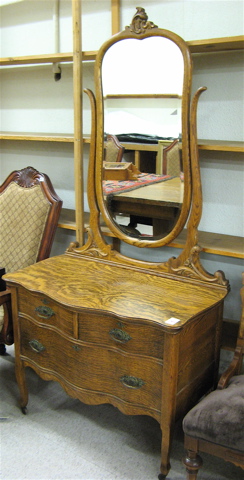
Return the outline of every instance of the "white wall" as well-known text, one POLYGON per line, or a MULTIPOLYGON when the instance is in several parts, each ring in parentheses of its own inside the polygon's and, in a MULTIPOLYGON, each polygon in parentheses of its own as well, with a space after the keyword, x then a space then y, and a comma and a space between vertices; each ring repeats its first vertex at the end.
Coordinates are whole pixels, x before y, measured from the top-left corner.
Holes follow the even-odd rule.
MULTIPOLYGON (((73 133, 72 80, 72 65, 62 64, 62 79, 55 83, 51 66, 41 66, 1 68, 1 130, 6 131, 73 133)), ((212 54, 194 55, 193 91, 204 84, 209 88, 200 99, 198 117, 198 138, 226 140, 243 140, 244 123, 243 116, 243 52, 229 52, 212 54)), ((243 158, 241 154, 221 152, 200 152, 204 201, 203 212, 200 228, 203 230, 239 236, 243 234, 243 158)), ((190 0, 140 0, 139 4, 146 9, 149 19, 159 26, 176 32, 186 40, 210 38, 243 34, 243 0, 218 1, 190 0)), ((55 51, 53 14, 55 1, 45 0, 27 0, 1 6, 1 57, 51 53, 55 51)), ((74 208, 73 144, 39 142, 1 141, 0 183, 14 169, 22 168, 28 164, 48 174, 52 180, 56 190, 63 200, 65 208, 74 208)), ((82 0, 83 50, 96 50, 111 34, 110 0, 82 0)), ((212 272, 218 269, 224 270, 231 283, 232 291, 226 302, 226 317, 238 318, 240 311, 239 291, 243 266, 241 260, 204 254, 202 258, 207 269, 212 272)), ((60 0, 60 51, 72 52, 72 33, 71 0, 60 0)), ((138 2, 129 0, 121 0, 121 29, 130 23, 138 2)), ((73 237, 71 232, 58 229, 52 253, 58 254, 64 251, 73 237)), ((83 86, 93 88, 93 62, 87 62, 84 66, 83 86)), ((84 133, 90 133, 90 114, 88 98, 84 97, 84 133)), ((157 260, 166 253, 151 250, 144 253, 144 257, 157 260)), ((86 177, 89 148, 84 145, 84 164, 86 177)), ((142 253, 132 249, 135 256, 142 253)))
MULTIPOLYGON (((243 4, 242 0, 140 0, 139 5, 145 9, 148 15, 148 19, 156 24, 161 28, 172 30, 183 38, 188 41, 193 40, 239 35, 243 35, 243 4)), ((130 0, 121 0, 122 11, 121 22, 121 28, 130 23, 131 19, 135 12, 135 7, 139 4, 130 0)))

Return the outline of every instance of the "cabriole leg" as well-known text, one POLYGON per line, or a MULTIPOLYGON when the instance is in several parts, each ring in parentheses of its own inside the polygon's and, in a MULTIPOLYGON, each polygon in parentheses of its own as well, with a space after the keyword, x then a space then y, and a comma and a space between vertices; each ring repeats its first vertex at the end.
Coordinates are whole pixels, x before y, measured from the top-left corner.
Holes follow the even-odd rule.
POLYGON ((162 429, 162 433, 161 454, 161 461, 160 474, 158 475, 158 479, 160 480, 164 480, 168 474, 170 470, 171 467, 170 462, 170 451, 172 439, 173 428, 171 429, 168 427, 162 429))
POLYGON ((26 381, 25 369, 23 364, 21 360, 16 359, 16 363, 15 370, 17 383, 19 388, 20 396, 20 406, 22 411, 25 415, 28 401, 28 393, 26 381))

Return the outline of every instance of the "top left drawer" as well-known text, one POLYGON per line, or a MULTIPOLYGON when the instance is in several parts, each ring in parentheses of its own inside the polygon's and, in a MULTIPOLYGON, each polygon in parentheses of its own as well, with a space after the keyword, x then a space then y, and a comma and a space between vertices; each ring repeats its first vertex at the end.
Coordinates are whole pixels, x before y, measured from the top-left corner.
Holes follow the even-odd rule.
POLYGON ((76 313, 64 308, 43 294, 39 293, 33 293, 21 287, 20 286, 18 297, 18 308, 20 316, 26 316, 32 319, 41 324, 52 326, 66 334, 73 336, 74 326, 74 322, 76 315, 76 313))

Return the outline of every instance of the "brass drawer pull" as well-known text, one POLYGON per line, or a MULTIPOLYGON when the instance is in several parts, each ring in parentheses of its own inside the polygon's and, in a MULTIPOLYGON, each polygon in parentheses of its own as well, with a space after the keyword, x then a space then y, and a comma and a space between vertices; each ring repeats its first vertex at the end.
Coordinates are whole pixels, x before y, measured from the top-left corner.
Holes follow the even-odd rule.
POLYGON ((50 307, 44 306, 37 306, 35 310, 40 318, 48 319, 52 316, 56 314, 55 313, 50 307))
POLYGON ((44 352, 45 348, 38 340, 34 339, 30 341, 29 340, 29 344, 33 351, 37 352, 38 353, 44 352))
POLYGON ((125 375, 120 378, 120 379, 123 385, 130 388, 140 388, 146 383, 141 379, 133 376, 125 375))
POLYGON ((112 338, 116 341, 123 343, 125 343, 132 339, 131 338, 130 335, 121 329, 117 328, 113 328, 109 333, 112 338))

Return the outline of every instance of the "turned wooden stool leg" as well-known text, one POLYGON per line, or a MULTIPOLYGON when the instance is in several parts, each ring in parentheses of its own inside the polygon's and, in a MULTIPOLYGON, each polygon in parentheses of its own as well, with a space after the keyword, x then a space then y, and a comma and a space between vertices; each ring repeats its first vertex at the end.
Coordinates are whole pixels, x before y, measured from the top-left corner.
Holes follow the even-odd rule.
POLYGON ((186 467, 187 476, 187 480, 196 480, 199 468, 201 467, 203 462, 202 461, 201 457, 194 451, 188 450, 187 454, 185 458, 183 458, 183 462, 186 467))

